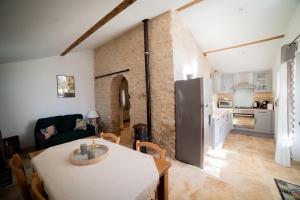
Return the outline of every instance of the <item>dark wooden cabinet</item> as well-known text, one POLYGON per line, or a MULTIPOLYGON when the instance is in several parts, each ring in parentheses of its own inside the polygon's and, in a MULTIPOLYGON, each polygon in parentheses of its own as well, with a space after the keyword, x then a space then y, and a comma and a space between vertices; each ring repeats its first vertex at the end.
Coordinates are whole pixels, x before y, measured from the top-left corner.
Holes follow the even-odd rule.
POLYGON ((6 158, 5 149, 4 140, 2 138, 1 129, 0 132, 0 166, 0 188, 5 187, 11 184, 12 184, 12 176, 11 171, 7 163, 8 162, 6 158))
POLYGON ((0 188, 3 188, 4 187, 12 184, 12 176, 10 168, 7 165, 5 168, 1 169, 0 176, 0 188))
POLYGON ((3 139, 4 147, 6 158, 11 158, 13 154, 21 152, 20 151, 19 140, 19 136, 11 136, 13 137, 8 137, 3 139))

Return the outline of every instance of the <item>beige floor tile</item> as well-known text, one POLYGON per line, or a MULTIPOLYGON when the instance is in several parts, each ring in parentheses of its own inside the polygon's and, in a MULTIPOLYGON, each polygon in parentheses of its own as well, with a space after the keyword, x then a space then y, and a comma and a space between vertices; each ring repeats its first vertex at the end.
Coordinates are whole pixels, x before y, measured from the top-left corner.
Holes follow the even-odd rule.
POLYGON ((183 199, 212 200, 216 199, 257 200, 281 199, 279 192, 275 183, 274 178, 278 178, 284 180, 300 185, 300 165, 294 165, 289 168, 283 167, 275 163, 274 159, 275 149, 275 143, 273 139, 269 139, 239 134, 230 134, 227 138, 222 149, 218 150, 210 150, 205 157, 205 166, 203 170, 177 161, 172 161, 172 166, 170 170, 170 199, 183 199))

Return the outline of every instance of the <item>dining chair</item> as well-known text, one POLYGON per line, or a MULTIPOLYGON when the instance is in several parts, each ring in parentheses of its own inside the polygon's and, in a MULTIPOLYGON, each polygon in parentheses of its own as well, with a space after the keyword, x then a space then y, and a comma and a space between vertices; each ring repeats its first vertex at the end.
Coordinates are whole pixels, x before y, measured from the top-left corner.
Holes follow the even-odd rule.
POLYGON ((113 141, 114 143, 119 144, 120 142, 120 137, 116 136, 116 135, 111 133, 107 133, 101 132, 100 137, 104 139, 105 139, 105 138, 113 141))
POLYGON ((36 200, 44 200, 48 199, 46 194, 44 190, 42 182, 37 173, 33 173, 32 176, 32 178, 31 187, 33 195, 34 196, 36 200))
POLYGON ((29 187, 26 176, 25 171, 22 160, 19 154, 14 154, 10 160, 9 161, 10 168, 11 168, 13 172, 16 176, 18 185, 20 187, 22 195, 25 200, 31 200, 31 196, 29 187))
POLYGON ((167 159, 166 158, 166 150, 161 148, 156 144, 149 142, 140 142, 138 139, 136 142, 136 147, 137 151, 140 151, 141 147, 144 147, 149 148, 153 150, 158 153, 159 153, 160 157, 159 158, 163 160, 167 159))

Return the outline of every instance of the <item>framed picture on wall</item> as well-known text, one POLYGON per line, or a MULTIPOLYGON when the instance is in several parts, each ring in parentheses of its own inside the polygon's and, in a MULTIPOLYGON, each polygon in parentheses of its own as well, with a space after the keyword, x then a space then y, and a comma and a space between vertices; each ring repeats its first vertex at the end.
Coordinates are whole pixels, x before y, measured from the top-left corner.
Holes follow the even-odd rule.
POLYGON ((57 76, 57 97, 62 98, 75 97, 75 80, 74 76, 58 75, 57 76))

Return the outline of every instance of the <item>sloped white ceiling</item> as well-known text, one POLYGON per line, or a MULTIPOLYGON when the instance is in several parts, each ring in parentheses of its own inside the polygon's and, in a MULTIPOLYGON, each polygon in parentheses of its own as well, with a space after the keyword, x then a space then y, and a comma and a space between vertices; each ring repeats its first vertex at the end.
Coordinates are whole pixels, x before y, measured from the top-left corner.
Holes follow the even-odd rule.
MULTIPOLYGON (((200 3, 180 13, 181 17, 196 39, 200 47, 203 52, 210 50, 222 48, 247 42, 250 42, 283 34, 285 33, 290 19, 294 12, 296 7, 299 2, 298 0, 205 0, 200 3)), ((209 61, 215 69, 225 72, 256 71, 271 69, 283 39, 278 39, 267 42, 239 48, 213 53, 207 55, 209 61)))
MULTIPOLYGON (((58 55, 61 53, 82 34, 123 0, 1 0, 0 3, 0 63, 11 62, 58 55)), ((168 10, 175 9, 191 1, 189 0, 137 0, 137 1, 105 25, 72 51, 79 51, 85 49, 92 49, 117 36, 141 22, 142 19, 154 17, 168 10)))

